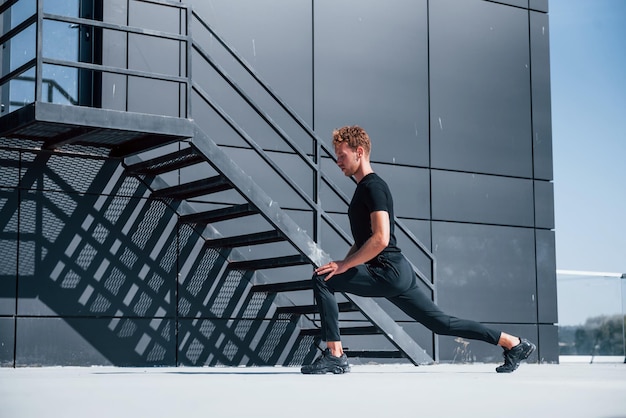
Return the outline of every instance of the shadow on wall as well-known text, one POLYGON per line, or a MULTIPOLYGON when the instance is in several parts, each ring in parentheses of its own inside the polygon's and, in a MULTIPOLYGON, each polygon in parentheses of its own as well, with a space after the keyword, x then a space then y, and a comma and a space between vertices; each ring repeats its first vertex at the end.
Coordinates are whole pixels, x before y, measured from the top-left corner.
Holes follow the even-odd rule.
POLYGON ((122 166, 116 161, 38 153, 3 152, 0 171, 20 167, 19 187, 0 189, 0 225, 2 247, 17 252, 17 262, 0 269, 2 283, 14 283, 17 269, 17 285, 0 286, 0 301, 12 301, 17 287, 16 315, 4 316, 15 320, 15 365, 77 365, 108 364, 121 366, 172 365, 250 365, 301 364, 315 356, 315 342, 312 337, 300 337, 300 317, 276 312, 273 295, 250 292, 250 282, 256 279, 255 273, 229 270, 227 260, 230 250, 216 250, 205 246, 200 230, 177 223, 177 201, 151 199, 149 189, 137 179, 125 176, 122 166))

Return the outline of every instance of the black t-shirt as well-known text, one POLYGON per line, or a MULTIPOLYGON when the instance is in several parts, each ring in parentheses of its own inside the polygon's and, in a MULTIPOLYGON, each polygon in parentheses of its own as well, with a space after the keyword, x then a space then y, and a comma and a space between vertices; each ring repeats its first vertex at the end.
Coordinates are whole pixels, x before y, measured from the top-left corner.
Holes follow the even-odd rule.
POLYGON ((390 220, 390 237, 389 244, 382 252, 399 252, 400 250, 397 246, 395 234, 394 221, 393 201, 391 193, 387 184, 375 173, 371 173, 367 175, 358 183, 348 210, 352 234, 354 238, 357 248, 359 248, 369 239, 372 234, 372 230, 370 214, 376 211, 384 211, 388 212, 390 220))

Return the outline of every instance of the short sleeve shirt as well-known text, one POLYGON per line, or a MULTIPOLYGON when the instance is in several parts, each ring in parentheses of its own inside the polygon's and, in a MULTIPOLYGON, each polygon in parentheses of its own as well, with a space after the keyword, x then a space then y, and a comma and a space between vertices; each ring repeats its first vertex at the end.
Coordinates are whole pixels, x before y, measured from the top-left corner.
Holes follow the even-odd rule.
POLYGON ((381 211, 385 211, 389 214, 390 222, 390 237, 389 244, 382 252, 399 252, 396 241, 394 223, 394 215, 392 195, 388 186, 376 173, 370 173, 363 178, 358 184, 350 204, 348 211, 351 229, 357 248, 359 248, 372 236, 372 228, 370 216, 372 212, 381 211))

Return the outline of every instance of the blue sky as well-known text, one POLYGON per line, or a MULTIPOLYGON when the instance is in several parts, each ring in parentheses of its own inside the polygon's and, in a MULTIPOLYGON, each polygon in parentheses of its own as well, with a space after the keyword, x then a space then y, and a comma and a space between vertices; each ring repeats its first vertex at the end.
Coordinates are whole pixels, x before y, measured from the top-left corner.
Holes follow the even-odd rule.
POLYGON ((626 273, 626 0, 549 0, 551 64, 552 113, 557 269, 626 273))

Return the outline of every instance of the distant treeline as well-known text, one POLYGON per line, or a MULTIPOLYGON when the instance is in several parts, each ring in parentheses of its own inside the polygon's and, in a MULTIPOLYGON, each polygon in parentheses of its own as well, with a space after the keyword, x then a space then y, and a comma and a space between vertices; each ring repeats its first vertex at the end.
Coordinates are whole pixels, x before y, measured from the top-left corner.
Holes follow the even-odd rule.
POLYGON ((583 325, 575 326, 559 326, 559 351, 560 355, 600 355, 621 356, 625 355, 625 350, 624 331, 626 324, 626 316, 620 315, 615 315, 611 316, 601 316, 588 318, 583 325))

